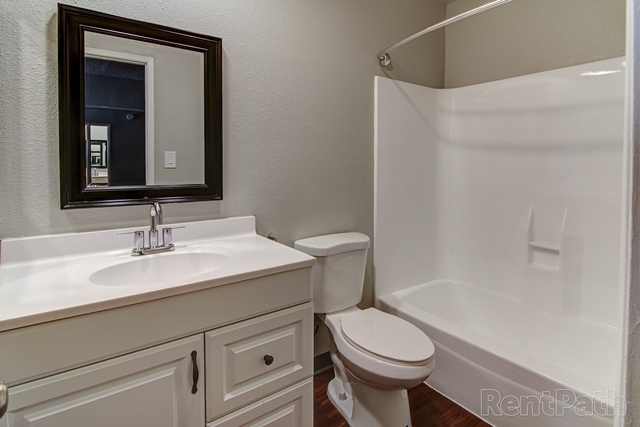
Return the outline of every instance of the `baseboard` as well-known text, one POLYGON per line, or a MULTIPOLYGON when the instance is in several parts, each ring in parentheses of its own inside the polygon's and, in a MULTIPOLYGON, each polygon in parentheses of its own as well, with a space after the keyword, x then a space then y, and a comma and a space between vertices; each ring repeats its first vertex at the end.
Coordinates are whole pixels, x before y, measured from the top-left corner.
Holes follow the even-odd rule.
POLYGON ((314 357, 314 375, 318 374, 332 368, 332 364, 330 355, 329 351, 318 355, 314 357))

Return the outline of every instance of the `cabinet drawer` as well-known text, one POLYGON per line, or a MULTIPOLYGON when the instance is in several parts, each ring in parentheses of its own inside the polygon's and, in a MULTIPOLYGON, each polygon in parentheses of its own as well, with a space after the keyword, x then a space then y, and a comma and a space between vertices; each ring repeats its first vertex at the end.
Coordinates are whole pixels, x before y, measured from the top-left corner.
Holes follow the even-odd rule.
POLYGON ((252 426, 269 427, 311 427, 313 423, 313 382, 311 378, 248 406, 208 424, 207 427, 248 427, 252 426))
POLYGON ((312 372, 312 326, 313 314, 311 302, 303 305, 272 313, 205 333, 207 405, 207 421, 212 420, 311 376, 312 372))

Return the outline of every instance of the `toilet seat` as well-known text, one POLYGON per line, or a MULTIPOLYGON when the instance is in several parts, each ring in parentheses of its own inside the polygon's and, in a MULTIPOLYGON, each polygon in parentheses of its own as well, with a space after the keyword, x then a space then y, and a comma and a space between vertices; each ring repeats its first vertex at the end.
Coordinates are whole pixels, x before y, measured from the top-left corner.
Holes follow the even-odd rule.
MULTIPOLYGON (((421 383, 431 374, 435 366, 434 350, 427 350, 413 360, 429 357, 428 359, 415 362, 399 361, 392 358, 410 360, 411 357, 401 356, 397 353, 386 353, 372 345, 369 345, 360 339, 360 345, 356 344, 353 339, 347 337, 342 328, 343 321, 347 323, 346 329, 356 340, 366 334, 352 331, 349 318, 361 316, 363 311, 354 306, 342 311, 326 315, 322 317, 330 332, 336 347, 341 362, 350 373, 364 382, 380 387, 392 389, 412 388, 421 383), (363 346, 371 348, 379 353, 388 354, 393 358, 384 357, 364 348, 363 346)), ((360 317, 361 328, 367 331, 370 336, 375 334, 370 322, 365 322, 373 317, 378 324, 378 313, 387 314, 374 309, 367 310, 376 310, 360 317)), ((420 338, 416 339, 416 343, 421 343, 425 340, 433 347, 429 337, 420 332, 420 338)), ((389 337, 382 342, 393 342, 399 334, 390 335, 389 331, 382 336, 389 337)), ((398 327, 401 331, 406 331, 405 320, 397 318, 404 324, 398 327)), ((377 331, 384 330, 385 326, 377 328, 377 331)), ((398 326, 392 320, 389 324, 398 326)), ((407 347, 405 342, 401 348, 407 347)), ((394 330, 393 326, 388 330, 394 330)))
POLYGON ((431 341, 419 328, 404 320, 373 308, 369 308, 346 316, 341 319, 341 331, 344 338, 352 345, 358 349, 375 357, 394 363, 423 365, 433 358, 435 350, 431 341))

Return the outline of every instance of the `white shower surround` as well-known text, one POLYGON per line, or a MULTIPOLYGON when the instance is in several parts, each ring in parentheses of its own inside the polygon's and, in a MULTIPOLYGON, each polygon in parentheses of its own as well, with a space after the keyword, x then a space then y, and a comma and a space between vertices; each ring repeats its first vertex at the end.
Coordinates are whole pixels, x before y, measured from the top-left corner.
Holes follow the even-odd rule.
MULTIPOLYGON (((475 413, 480 413, 480 389, 502 387, 505 393, 523 396, 566 387, 589 395, 614 389, 619 358, 620 266, 622 215, 625 59, 620 58, 455 89, 438 90, 376 77, 376 138, 374 275, 377 306, 419 324, 436 342, 437 367, 429 383, 475 413)), ((570 416, 549 418, 494 417, 490 421, 498 425, 568 425, 576 419, 570 416)), ((580 418, 580 425, 608 425, 612 418, 580 418)))

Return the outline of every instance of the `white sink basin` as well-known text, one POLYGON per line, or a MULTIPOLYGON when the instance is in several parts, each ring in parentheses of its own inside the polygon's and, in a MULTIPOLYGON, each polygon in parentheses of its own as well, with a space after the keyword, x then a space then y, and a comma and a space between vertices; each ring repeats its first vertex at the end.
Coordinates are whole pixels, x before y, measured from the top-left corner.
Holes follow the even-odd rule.
POLYGON ((92 273, 87 279, 91 284, 102 286, 147 286, 162 283, 169 283, 188 280, 192 277, 217 270, 231 263, 231 258, 225 254, 209 252, 200 252, 176 253, 172 252, 148 256, 142 256, 123 263, 107 266, 92 273))

